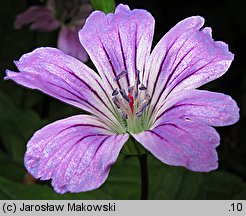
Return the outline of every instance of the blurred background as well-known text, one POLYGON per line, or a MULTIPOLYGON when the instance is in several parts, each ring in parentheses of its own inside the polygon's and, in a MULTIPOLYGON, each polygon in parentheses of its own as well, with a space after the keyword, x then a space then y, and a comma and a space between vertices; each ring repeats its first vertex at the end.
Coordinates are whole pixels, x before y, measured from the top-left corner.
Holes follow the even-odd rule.
MULTIPOLYGON (((12 60, 18 60, 21 55, 41 46, 56 46, 58 31, 46 32, 30 31, 29 25, 18 30, 14 30, 14 22, 17 15, 23 12, 32 5, 45 5, 44 1, 36 0, 0 0, 0 7, 0 101, 0 199, 139 199, 141 187, 139 165, 137 157, 127 157, 122 154, 112 169, 109 177, 105 184, 97 190, 85 193, 60 195, 55 193, 51 187, 49 181, 43 182, 35 181, 26 171, 23 162, 23 157, 27 142, 36 130, 53 121, 81 113, 81 111, 38 92, 23 88, 10 81, 3 81, 6 69, 16 70, 12 60)), ((174 0, 161 2, 156 0, 149 1, 145 0, 117 0, 116 5, 120 3, 128 4, 132 8, 142 8, 151 12, 156 21, 154 44, 172 27, 181 20, 189 16, 200 15, 204 17, 206 21, 205 25, 213 28, 213 39, 224 41, 229 45, 230 51, 235 54, 235 58, 228 72, 222 77, 202 87, 204 89, 224 93, 232 96, 237 102, 240 108, 240 121, 231 127, 216 128, 221 135, 221 145, 217 148, 219 156, 219 169, 209 173, 195 173, 179 167, 173 167, 163 164, 150 155, 148 159, 149 177, 149 199, 246 199, 246 115, 246 99, 245 44, 246 33, 245 14, 245 5, 239 1, 200 1, 194 0, 178 1, 174 0)))

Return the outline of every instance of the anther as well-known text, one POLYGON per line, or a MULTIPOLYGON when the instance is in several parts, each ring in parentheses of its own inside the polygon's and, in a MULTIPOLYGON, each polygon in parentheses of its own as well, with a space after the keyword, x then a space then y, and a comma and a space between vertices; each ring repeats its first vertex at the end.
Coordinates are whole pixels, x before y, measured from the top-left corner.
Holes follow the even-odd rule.
POLYGON ((134 86, 130 86, 129 88, 128 86, 128 93, 132 94, 134 89, 134 86))
POLYGON ((112 99, 117 108, 120 109, 121 108, 121 104, 120 106, 121 103, 120 100, 116 97, 112 97, 114 98, 112 99))
POLYGON ((122 90, 120 90, 120 92, 123 98, 124 98, 129 104, 130 100, 127 95, 124 89, 122 90))
POLYGON ((114 78, 115 83, 117 81, 127 74, 127 71, 125 70, 121 72, 114 78))
POLYGON ((118 89, 117 91, 117 87, 114 91, 113 89, 112 96, 115 96, 119 94, 118 89))
POLYGON ((148 89, 142 84, 141 85, 139 88, 139 90, 140 90, 144 91, 148 89))
POLYGON ((139 111, 137 113, 136 111, 136 116, 139 117, 142 115, 144 110, 143 109, 139 111))
POLYGON ((146 94, 146 95, 143 101, 142 102, 142 107, 145 108, 150 104, 151 100, 151 98, 149 94, 146 94))
POLYGON ((150 103, 151 102, 151 98, 149 94, 146 94, 145 98, 144 99, 140 105, 140 106, 137 112, 136 111, 136 116, 139 117, 141 116, 143 112, 147 107, 150 103))
POLYGON ((122 112, 122 115, 123 119, 126 119, 124 120, 128 119, 128 115, 124 112, 122 112))

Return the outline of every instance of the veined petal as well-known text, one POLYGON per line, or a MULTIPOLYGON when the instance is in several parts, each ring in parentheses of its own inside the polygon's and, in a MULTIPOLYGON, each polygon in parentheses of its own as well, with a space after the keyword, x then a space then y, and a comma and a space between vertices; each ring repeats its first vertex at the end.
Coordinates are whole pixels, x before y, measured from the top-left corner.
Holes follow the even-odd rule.
POLYGON ((52 179, 52 185, 57 193, 72 192, 81 192, 95 189, 104 183, 109 173, 111 165, 115 162, 123 145, 127 140, 129 136, 128 134, 113 134, 108 127, 97 118, 92 116, 84 115, 80 115, 57 121, 43 128, 35 133, 27 145, 27 150, 25 154, 25 165, 28 171, 36 178, 41 178, 41 180, 45 180, 52 179))
POLYGON ((150 93, 152 93, 152 103, 155 104, 152 109, 160 106, 169 94, 188 89, 194 89, 202 85, 223 75, 229 67, 234 57, 233 53, 230 53, 226 44, 222 42, 213 40, 211 34, 211 28, 202 28, 204 21, 203 17, 195 16, 186 19, 180 22, 165 35, 156 46, 153 51, 148 62, 148 67, 146 75, 144 79, 150 93))
POLYGON ((57 29, 60 25, 60 24, 54 17, 53 12, 49 9, 45 7, 37 6, 33 6, 29 8, 24 12, 20 14, 16 17, 15 24, 15 28, 18 29, 25 25, 31 24, 31 28, 32 30, 47 31, 51 31, 57 29))
POLYGON ((79 40, 78 35, 78 30, 81 28, 74 28, 74 29, 66 27, 67 26, 62 26, 62 27, 59 33, 58 42, 58 48, 64 52, 65 53, 79 59, 84 62, 87 61, 88 57, 88 56, 85 50, 82 46, 79 40))
POLYGON ((161 119, 172 119, 176 118, 189 119, 213 126, 224 126, 231 125, 235 123, 239 120, 239 109, 236 103, 230 96, 220 93, 212 92, 201 90, 187 90, 173 95, 169 100, 165 101, 164 105, 161 107, 156 116, 154 125, 158 125, 160 121, 164 121, 161 119))
POLYGON ((114 108, 112 103, 102 86, 101 80, 97 74, 84 64, 78 60, 65 54, 59 50, 54 48, 38 48, 32 52, 22 56, 19 61, 15 62, 20 72, 7 71, 7 75, 4 79, 11 79, 18 83, 28 88, 37 89, 62 101, 87 111, 94 114, 110 123, 114 127, 121 127, 118 122, 113 112, 114 108))
POLYGON ((188 121, 181 119, 176 118, 169 121, 168 120, 164 120, 157 126, 149 130, 142 132, 138 134, 132 134, 133 137, 139 142, 155 156, 164 163, 170 165, 179 166, 183 166, 193 171, 198 171, 205 172, 213 170, 218 167, 218 158, 217 153, 215 148, 219 145, 219 136, 214 128, 210 126, 193 121, 188 121))
POLYGON ((134 85, 136 69, 138 70, 143 74, 146 60, 148 57, 150 52, 154 29, 154 19, 147 11, 138 9, 131 11, 128 6, 120 4, 116 9, 114 14, 111 13, 106 15, 102 12, 98 11, 93 12, 88 18, 83 28, 79 33, 80 40, 99 72, 99 73, 103 79, 106 86, 111 93, 117 86, 119 89, 123 88, 127 89, 128 86, 134 85), (114 77, 124 70, 127 70, 127 75, 121 79, 121 83, 117 83, 113 82, 114 77))

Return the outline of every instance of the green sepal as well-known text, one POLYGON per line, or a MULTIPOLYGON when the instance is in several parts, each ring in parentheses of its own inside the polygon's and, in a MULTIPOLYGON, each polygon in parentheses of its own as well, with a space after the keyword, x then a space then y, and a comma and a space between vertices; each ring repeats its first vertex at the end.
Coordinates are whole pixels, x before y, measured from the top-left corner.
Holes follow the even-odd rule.
POLYGON ((138 142, 131 136, 130 137, 128 140, 124 145, 121 151, 122 151, 123 154, 127 155, 136 156, 140 156, 145 154, 149 154, 149 151, 146 149, 138 142))

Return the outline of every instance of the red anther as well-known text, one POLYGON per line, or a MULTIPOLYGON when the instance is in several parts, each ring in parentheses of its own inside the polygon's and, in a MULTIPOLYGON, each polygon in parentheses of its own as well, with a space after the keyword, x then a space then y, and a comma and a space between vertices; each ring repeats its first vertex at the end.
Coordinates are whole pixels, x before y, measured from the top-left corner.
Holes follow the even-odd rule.
POLYGON ((129 105, 131 109, 132 113, 134 109, 134 98, 132 94, 130 92, 128 95, 129 101, 130 99, 129 105))

